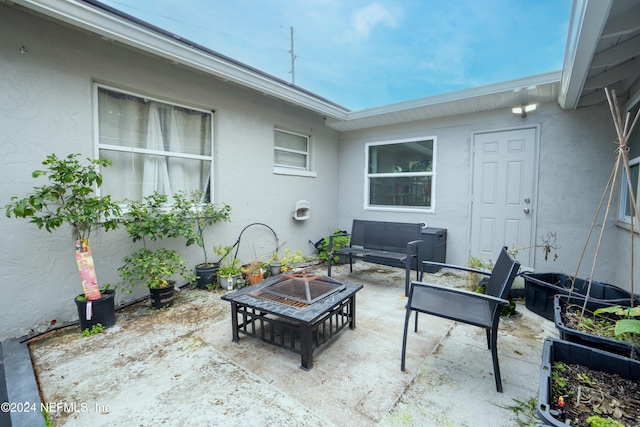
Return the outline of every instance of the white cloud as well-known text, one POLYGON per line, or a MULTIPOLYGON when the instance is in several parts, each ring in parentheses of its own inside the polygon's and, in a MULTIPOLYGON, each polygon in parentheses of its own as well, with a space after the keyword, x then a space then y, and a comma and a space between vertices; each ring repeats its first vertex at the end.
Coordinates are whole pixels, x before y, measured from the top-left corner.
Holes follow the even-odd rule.
POLYGON ((397 26, 399 18, 399 13, 386 7, 379 3, 373 3, 365 7, 355 11, 352 16, 352 23, 356 35, 360 38, 364 38, 368 37, 373 28, 378 25, 382 25, 393 28, 397 26))

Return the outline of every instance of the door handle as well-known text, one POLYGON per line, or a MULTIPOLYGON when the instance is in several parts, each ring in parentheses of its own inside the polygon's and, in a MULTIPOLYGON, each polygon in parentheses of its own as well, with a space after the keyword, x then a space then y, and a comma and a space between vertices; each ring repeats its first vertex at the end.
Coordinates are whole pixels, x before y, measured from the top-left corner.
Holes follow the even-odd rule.
POLYGON ((528 214, 532 211, 528 208, 525 208, 524 211, 524 213, 528 214))

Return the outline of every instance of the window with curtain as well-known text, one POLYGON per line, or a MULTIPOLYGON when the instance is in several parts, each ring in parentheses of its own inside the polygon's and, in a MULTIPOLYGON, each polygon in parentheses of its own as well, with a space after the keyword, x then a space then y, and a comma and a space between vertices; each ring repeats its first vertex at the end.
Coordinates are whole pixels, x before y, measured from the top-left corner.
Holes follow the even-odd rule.
POLYGON ((275 129, 274 134, 274 172, 278 173, 311 176, 315 176, 310 167, 310 136, 279 129, 275 129))
POLYGON ((142 96, 96 85, 98 149, 100 158, 112 160, 113 165, 103 170, 103 183, 100 191, 120 201, 125 199, 140 200, 156 191, 171 196, 181 190, 187 191, 200 190, 211 200, 212 154, 212 113, 183 106, 168 103, 142 96))
POLYGON ((366 145, 366 157, 367 167, 366 180, 368 200, 368 208, 390 208, 397 209, 402 208, 428 210, 433 208, 434 174, 434 163, 435 139, 413 139, 381 143, 371 143, 366 145))

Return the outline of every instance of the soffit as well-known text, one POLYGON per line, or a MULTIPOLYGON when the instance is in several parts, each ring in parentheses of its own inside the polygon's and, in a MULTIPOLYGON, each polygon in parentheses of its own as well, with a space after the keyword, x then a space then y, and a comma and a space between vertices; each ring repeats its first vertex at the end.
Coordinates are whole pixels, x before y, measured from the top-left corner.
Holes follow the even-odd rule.
POLYGON ((348 131, 425 120, 510 108, 527 104, 539 104, 557 101, 560 84, 561 71, 532 77, 450 93, 376 108, 352 112, 348 113, 345 120, 326 119, 327 125, 339 131, 348 131))
POLYGON ((565 61, 559 102, 562 108, 578 108, 607 103, 605 89, 614 90, 618 99, 624 103, 628 101, 635 101, 640 95, 640 29, 640 0, 591 0, 575 2, 572 17, 570 36, 565 61))

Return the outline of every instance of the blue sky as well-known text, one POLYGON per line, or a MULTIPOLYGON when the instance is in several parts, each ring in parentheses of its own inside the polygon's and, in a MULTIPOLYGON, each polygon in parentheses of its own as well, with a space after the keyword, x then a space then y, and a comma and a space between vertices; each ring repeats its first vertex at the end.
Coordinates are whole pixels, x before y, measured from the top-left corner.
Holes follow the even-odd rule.
POLYGON ((291 82, 290 27, 294 29, 295 67, 295 84, 354 111, 562 70, 572 4, 571 0, 243 0, 101 0, 106 4, 284 80, 291 82))

